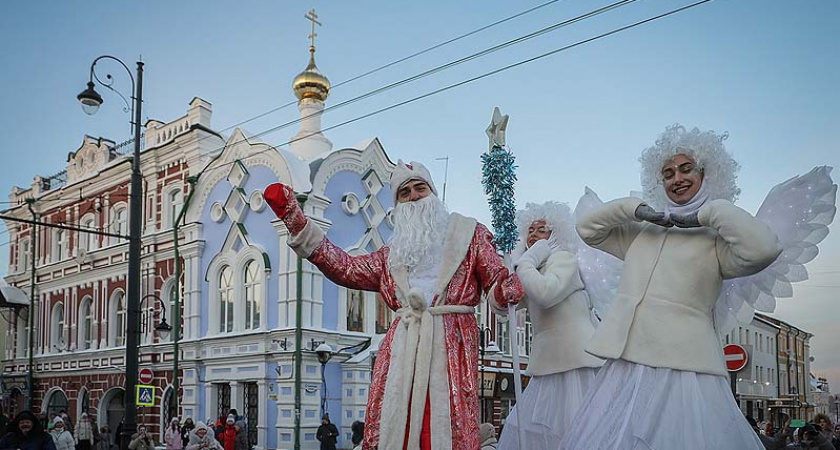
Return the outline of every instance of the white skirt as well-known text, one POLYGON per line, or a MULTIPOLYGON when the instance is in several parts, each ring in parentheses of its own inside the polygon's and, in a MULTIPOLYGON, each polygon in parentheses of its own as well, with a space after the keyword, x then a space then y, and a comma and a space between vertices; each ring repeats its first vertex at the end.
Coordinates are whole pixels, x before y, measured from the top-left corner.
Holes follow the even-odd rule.
POLYGON ((524 431, 522 448, 530 450, 555 450, 560 440, 571 423, 596 377, 598 368, 581 368, 561 373, 533 377, 523 393, 521 401, 512 410, 506 420, 498 445, 498 450, 519 450, 518 433, 520 416, 524 431))
POLYGON ((620 360, 609 360, 600 371, 576 418, 558 448, 563 450, 763 450, 763 445, 735 403, 727 377, 665 368, 655 368, 620 360))

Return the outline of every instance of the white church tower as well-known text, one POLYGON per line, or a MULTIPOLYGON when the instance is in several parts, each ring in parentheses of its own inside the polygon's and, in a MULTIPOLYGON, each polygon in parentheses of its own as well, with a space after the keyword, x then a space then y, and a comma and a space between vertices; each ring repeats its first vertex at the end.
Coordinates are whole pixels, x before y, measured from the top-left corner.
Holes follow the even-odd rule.
POLYGON ((321 133, 321 115, 324 109, 324 104, 329 94, 330 88, 330 82, 317 68, 314 57, 315 51, 314 40, 316 36, 315 25, 322 25, 316 20, 317 16, 312 9, 306 16, 312 23, 312 30, 310 36, 310 60, 305 70, 295 77, 293 84, 294 93, 299 100, 298 104, 301 116, 301 122, 300 131, 295 135, 290 144, 291 151, 297 156, 306 161, 310 161, 332 150, 332 142, 321 133))

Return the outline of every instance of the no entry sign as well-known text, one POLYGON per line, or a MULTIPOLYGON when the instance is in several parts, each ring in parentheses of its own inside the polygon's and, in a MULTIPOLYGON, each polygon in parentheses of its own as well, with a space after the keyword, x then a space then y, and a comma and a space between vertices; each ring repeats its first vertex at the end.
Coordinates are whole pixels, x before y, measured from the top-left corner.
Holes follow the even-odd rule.
POLYGON ((746 350, 739 345, 733 344, 723 346, 724 358, 727 369, 730 372, 735 372, 739 371, 745 367, 748 361, 748 356, 746 350))
POLYGON ((154 378, 154 374, 152 370, 148 368, 142 368, 139 372, 138 381, 142 384, 146 385, 151 384, 154 378))

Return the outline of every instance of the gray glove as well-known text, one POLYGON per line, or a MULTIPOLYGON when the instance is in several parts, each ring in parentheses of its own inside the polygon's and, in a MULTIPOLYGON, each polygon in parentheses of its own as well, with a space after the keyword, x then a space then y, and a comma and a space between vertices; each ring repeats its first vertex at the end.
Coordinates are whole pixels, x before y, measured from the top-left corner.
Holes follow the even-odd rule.
POLYGON ((685 214, 686 215, 674 214, 670 214, 670 221, 676 226, 680 228, 693 228, 703 226, 699 223, 698 216, 698 211, 693 213, 685 214))
POLYGON ((543 239, 536 241, 514 264, 514 268, 525 262, 529 262, 538 268, 545 262, 552 253, 552 249, 547 240, 543 239))
POLYGON ((643 203, 638 206, 635 211, 635 217, 640 220, 646 221, 663 227, 670 227, 674 225, 671 222, 665 219, 665 214, 662 212, 658 212, 648 205, 643 203))

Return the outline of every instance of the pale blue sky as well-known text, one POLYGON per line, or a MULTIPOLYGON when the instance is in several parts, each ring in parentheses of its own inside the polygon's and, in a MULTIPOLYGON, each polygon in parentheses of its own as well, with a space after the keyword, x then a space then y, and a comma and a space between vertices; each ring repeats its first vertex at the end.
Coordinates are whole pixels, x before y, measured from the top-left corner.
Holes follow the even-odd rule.
MULTIPOLYGON (((494 105, 511 115, 507 138, 520 163, 517 202, 555 200, 574 202, 587 184, 608 200, 638 188, 638 155, 672 121, 731 133, 727 145, 742 165, 740 205, 754 212, 772 185, 822 164, 840 166, 837 146, 840 115, 840 51, 837 46, 840 3, 829 0, 717 0, 688 11, 450 91, 327 133, 337 147, 350 146, 368 137, 379 136, 391 157, 425 161, 442 185, 443 167, 434 157, 450 156, 448 203, 452 209, 490 221, 480 183, 479 154, 487 147, 484 132, 494 105)), ((121 141, 129 137, 128 116, 121 111, 121 100, 107 91, 101 112, 92 118, 82 113, 75 98, 87 80, 90 62, 100 54, 114 54, 131 65, 141 55, 146 64, 144 117, 168 121, 183 115, 191 98, 198 95, 214 104, 213 126, 219 130, 293 100, 290 81, 306 65, 309 25, 302 15, 314 6, 325 26, 319 29, 317 63, 334 84, 375 67, 533 6, 540 2, 323 1, 176 2, 6 2, 0 21, 0 99, 0 129, 5 137, 0 168, 0 192, 8 193, 13 185, 28 186, 35 174, 49 175, 64 169, 67 153, 78 148, 85 133, 121 141)), ((627 6, 330 113, 322 121, 328 126, 373 110, 667 10, 690 2, 642 0, 627 6)), ((796 286, 794 299, 781 300, 776 315, 813 333, 814 372, 830 375, 835 390, 840 390, 840 326, 840 236, 835 228, 811 266, 812 280, 796 286)), ((335 89, 327 103, 334 104, 399 79, 609 3, 565 0, 372 76, 335 89)), ((254 134, 299 116, 292 106, 243 126, 254 134)), ((297 130, 291 127, 264 136, 267 143, 286 142, 297 130)), ((0 274, 6 271, 8 245, 1 245, 0 274)), ((127 90, 127 79, 114 68, 119 83, 127 90)))

